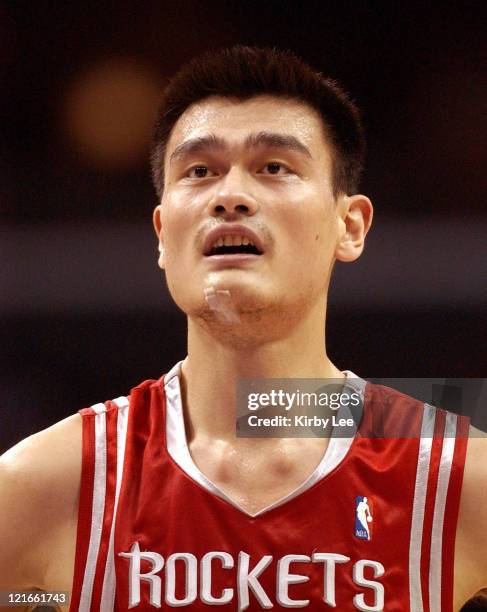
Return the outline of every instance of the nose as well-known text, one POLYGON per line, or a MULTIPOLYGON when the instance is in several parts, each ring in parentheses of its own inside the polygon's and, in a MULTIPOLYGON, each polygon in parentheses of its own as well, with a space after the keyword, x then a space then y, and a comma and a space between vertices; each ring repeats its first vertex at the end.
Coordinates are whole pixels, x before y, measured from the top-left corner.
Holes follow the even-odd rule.
POLYGON ((210 215, 216 217, 252 216, 256 213, 259 207, 256 199, 252 193, 250 187, 246 182, 246 178, 243 171, 237 168, 232 168, 220 182, 219 180, 216 189, 208 203, 210 215))

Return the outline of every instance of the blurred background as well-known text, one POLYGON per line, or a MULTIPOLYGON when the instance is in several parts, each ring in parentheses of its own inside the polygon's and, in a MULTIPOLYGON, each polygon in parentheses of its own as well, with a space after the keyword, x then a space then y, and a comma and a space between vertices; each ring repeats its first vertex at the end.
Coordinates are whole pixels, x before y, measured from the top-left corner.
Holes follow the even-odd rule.
MULTIPOLYGON (((178 1, 140 2, 30 2, 18 0, 0 5, 0 75, 2 120, 0 162, 2 367, 0 371, 0 450, 90 404, 124 394, 145 378, 157 378, 185 355, 185 319, 172 304, 159 269, 150 215, 157 201, 151 184, 148 157, 151 128, 158 99, 165 83, 182 63, 205 50, 242 42, 292 49, 316 68, 339 81, 362 108, 370 145, 363 189, 376 205, 375 223, 364 255, 357 264, 337 266, 331 293, 327 336, 328 352, 339 367, 351 369, 363 377, 485 377, 487 293, 485 275, 487 223, 485 125, 487 94, 485 2, 418 4, 387 2, 178 1)), ((475 407, 473 419, 481 427, 486 417, 475 407)))

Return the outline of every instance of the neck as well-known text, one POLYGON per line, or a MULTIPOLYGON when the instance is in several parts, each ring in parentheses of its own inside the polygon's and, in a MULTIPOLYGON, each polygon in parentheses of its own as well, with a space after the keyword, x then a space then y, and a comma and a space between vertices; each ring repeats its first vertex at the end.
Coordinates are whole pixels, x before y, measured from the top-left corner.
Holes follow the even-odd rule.
MULTIPOLYGON (((189 440, 201 435, 217 439, 231 440, 235 438, 236 390, 237 380, 244 378, 344 378, 342 372, 334 366, 326 354, 325 333, 325 305, 319 305, 278 338, 272 337, 266 341, 264 328, 260 340, 252 345, 239 348, 219 340, 219 335, 192 317, 188 322, 188 356, 182 365, 182 389, 189 440)), ((268 324, 265 329, 273 329, 268 324)))

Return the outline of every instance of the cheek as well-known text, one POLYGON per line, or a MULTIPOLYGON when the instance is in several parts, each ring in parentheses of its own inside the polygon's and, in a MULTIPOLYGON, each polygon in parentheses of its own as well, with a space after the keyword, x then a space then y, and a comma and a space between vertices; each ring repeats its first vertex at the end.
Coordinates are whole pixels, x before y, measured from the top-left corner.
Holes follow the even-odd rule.
POLYGON ((188 215, 180 208, 171 207, 167 206, 161 214, 161 219, 164 248, 164 270, 167 286, 174 301, 181 310, 186 311, 187 304, 191 302, 190 291, 191 286, 187 281, 193 267, 190 258, 191 254, 190 247, 188 215))
POLYGON ((286 250, 290 257, 294 257, 300 260, 306 260, 309 265, 325 265, 332 256, 335 249, 337 225, 334 209, 329 203, 314 203, 307 199, 298 203, 286 218, 284 232, 286 236, 286 250))
POLYGON ((288 283, 292 285, 303 294, 320 293, 324 290, 328 284, 334 258, 335 244, 335 234, 331 220, 326 218, 326 213, 322 210, 320 215, 315 215, 311 217, 296 219, 293 228, 293 232, 283 260, 283 270, 288 283))
POLYGON ((168 202, 163 205, 161 212, 161 218, 162 232, 164 241, 164 245, 167 255, 171 255, 181 250, 184 244, 184 239, 188 229, 188 213, 181 207, 175 207, 172 202, 168 202))
POLYGON ((161 220, 166 248, 170 251, 177 250, 182 250, 189 246, 193 246, 195 237, 195 233, 201 220, 205 214, 207 206, 207 195, 204 193, 194 193, 194 191, 183 187, 179 187, 168 190, 163 199, 161 209, 161 220))

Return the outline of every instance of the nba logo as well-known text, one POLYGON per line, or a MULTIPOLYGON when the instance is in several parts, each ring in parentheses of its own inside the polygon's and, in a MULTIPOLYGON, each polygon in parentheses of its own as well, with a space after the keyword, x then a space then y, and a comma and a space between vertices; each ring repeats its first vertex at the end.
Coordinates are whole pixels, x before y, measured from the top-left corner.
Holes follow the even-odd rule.
POLYGON ((357 496, 355 499, 355 527, 354 531, 357 538, 370 541, 371 539, 371 524, 373 520, 372 509, 372 503, 370 499, 364 496, 357 496))

